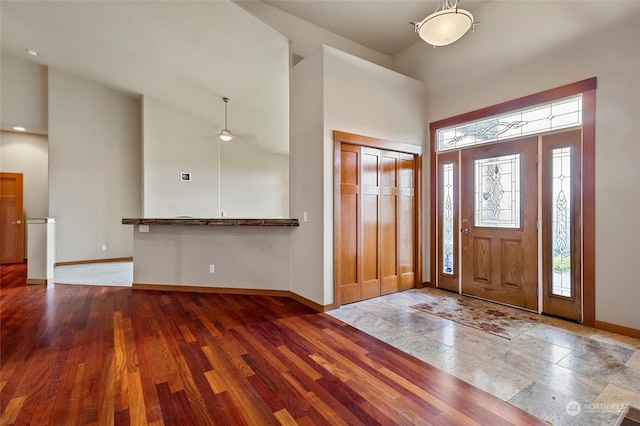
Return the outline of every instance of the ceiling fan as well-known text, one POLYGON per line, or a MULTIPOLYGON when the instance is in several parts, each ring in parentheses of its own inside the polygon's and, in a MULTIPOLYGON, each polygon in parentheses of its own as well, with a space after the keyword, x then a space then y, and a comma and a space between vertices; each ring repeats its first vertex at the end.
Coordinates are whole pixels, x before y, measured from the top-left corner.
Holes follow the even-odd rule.
POLYGON ((232 140, 234 136, 233 135, 229 129, 228 131, 227 116, 227 108, 229 100, 229 98, 225 97, 223 97, 224 104, 225 108, 225 124, 224 129, 221 130, 218 135, 221 140, 227 142, 232 140))

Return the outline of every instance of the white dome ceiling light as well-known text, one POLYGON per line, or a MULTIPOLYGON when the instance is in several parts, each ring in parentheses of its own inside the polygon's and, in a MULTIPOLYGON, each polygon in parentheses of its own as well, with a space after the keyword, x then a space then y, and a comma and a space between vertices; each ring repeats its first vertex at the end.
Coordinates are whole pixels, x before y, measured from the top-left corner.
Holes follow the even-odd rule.
POLYGON ((434 13, 428 16, 421 21, 414 23, 416 33, 425 41, 434 47, 448 45, 458 40, 467 33, 469 29, 474 28, 476 24, 471 13, 463 9, 458 9, 459 0, 442 0, 442 3, 434 13))

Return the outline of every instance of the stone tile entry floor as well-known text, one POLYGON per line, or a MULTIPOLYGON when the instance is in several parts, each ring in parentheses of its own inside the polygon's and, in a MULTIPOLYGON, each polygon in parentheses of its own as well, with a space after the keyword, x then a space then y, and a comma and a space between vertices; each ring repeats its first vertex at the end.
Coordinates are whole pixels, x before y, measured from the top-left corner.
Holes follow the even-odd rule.
MULTIPOLYGON (((540 323, 512 340, 501 337, 424 312, 411 308, 415 304, 428 302, 440 296, 466 297, 440 290, 425 288, 405 291, 346 305, 326 313, 350 325, 500 398, 554 425, 613 425, 622 411, 629 405, 640 407, 640 340, 598 330, 578 324, 540 315, 540 323)), ((489 302, 481 302, 491 306, 497 306, 489 302)))

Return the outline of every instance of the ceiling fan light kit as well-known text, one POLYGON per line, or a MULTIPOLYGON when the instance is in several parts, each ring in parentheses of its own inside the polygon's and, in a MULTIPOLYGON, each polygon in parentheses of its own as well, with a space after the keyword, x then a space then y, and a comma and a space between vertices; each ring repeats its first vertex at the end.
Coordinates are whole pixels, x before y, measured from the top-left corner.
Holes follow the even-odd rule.
POLYGON ((463 9, 458 8, 459 0, 442 0, 442 3, 436 11, 419 22, 414 23, 416 33, 426 42, 435 47, 448 45, 458 40, 472 28, 476 24, 471 13, 463 9))
POLYGON ((222 129, 218 135, 221 140, 227 142, 232 140, 233 139, 233 135, 229 129, 228 131, 227 120, 227 107, 229 99, 229 98, 225 97, 221 98, 223 99, 225 107, 225 125, 224 129, 222 129))

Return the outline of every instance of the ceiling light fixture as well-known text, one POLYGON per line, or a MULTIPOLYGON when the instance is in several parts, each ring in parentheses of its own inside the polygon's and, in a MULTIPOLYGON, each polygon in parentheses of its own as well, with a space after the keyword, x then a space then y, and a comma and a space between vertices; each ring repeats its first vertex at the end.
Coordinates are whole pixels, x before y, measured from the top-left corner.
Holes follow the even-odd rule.
POLYGON ((468 30, 476 25, 470 12, 458 8, 459 0, 442 0, 442 4, 438 7, 434 13, 428 16, 421 21, 413 23, 415 27, 415 32, 425 41, 433 46, 443 46, 448 45, 460 39, 468 30))
POLYGON ((16 127, 13 127, 13 130, 21 132, 25 132, 26 130, 26 128, 18 126, 14 126, 16 127))
POLYGON ((40 54, 38 52, 32 49, 26 49, 26 52, 30 55, 34 57, 36 57, 40 54))
POLYGON ((227 106, 229 99, 230 98, 224 97, 222 98, 225 104, 225 125, 224 129, 220 131, 218 135, 221 140, 227 142, 232 140, 233 139, 233 135, 229 129, 228 131, 227 120, 227 106))

